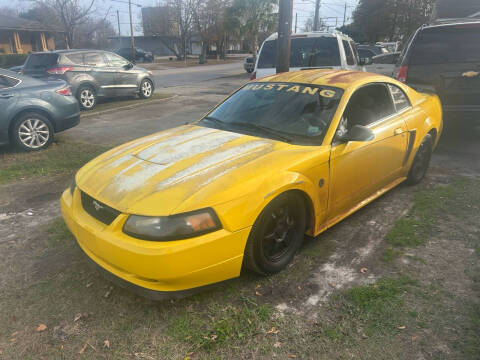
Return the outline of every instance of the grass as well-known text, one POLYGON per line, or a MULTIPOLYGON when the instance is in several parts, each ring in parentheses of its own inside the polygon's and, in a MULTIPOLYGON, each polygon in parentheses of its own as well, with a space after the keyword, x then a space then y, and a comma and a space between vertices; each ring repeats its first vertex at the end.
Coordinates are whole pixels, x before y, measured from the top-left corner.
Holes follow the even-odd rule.
POLYGON ((159 93, 154 93, 151 98, 147 99, 138 99, 130 97, 124 98, 117 98, 105 99, 103 102, 99 102, 93 110, 87 112, 83 112, 83 114, 94 114, 103 111, 117 108, 121 107, 134 105, 139 106, 143 106, 155 100, 165 99, 173 96, 173 94, 159 93))
POLYGON ((61 218, 58 218, 49 224, 47 228, 47 244, 51 247, 55 247, 73 242, 74 240, 73 236, 70 232, 61 218))
POLYGON ((6 152, 0 154, 0 184, 2 184, 17 180, 39 176, 48 176, 67 173, 71 172, 77 169, 93 158, 106 151, 108 148, 103 146, 80 143, 60 142, 52 144, 48 149, 36 152, 20 153, 7 150, 6 152))

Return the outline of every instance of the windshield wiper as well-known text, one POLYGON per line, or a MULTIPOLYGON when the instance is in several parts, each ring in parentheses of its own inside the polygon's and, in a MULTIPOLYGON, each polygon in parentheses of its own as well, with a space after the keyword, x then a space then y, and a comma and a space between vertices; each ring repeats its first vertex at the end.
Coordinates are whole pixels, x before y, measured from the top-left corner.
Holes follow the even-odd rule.
POLYGON ((277 139, 278 140, 283 141, 289 143, 290 143, 294 140, 292 138, 285 135, 279 131, 260 125, 252 123, 236 122, 232 122, 227 124, 229 125, 241 127, 252 129, 259 131, 264 134, 271 136, 277 139))

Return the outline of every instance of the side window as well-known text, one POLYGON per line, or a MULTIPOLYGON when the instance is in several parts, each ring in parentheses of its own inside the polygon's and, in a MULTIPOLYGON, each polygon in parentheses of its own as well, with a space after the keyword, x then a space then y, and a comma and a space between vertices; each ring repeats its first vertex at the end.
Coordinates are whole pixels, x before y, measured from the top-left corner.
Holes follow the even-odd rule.
POLYGON ((357 61, 358 64, 359 61, 359 57, 358 50, 356 44, 352 41, 351 40, 350 44, 353 51, 355 57, 357 61))
POLYGON ((347 65, 355 65, 353 54, 348 41, 344 40, 342 40, 343 46, 345 50, 346 59, 347 61, 347 65))
POLYGON ((347 129, 351 129, 355 125, 367 126, 390 115, 394 114, 395 110, 390 93, 387 87, 383 83, 378 83, 365 86, 359 89, 352 95, 346 108, 343 117, 347 124, 346 125, 347 129))
POLYGON ((20 81, 17 79, 1 75, 0 76, 0 89, 4 89, 13 87, 19 84, 20 81))
POLYGON ((105 55, 106 58, 108 62, 108 66, 113 67, 122 67, 128 64, 129 63, 127 60, 120 56, 115 54, 106 52, 105 55))
POLYGON ((72 54, 65 54, 60 57, 59 64, 64 65, 83 65, 83 53, 74 53, 72 54))
POLYGON ((89 52, 84 54, 84 64, 88 66, 103 67, 105 66, 105 62, 103 57, 100 53, 94 52, 89 52))
POLYGON ((387 84, 390 89, 394 103, 397 112, 398 112, 402 110, 411 106, 410 102, 408 98, 402 89, 401 89, 395 85, 391 84, 387 84))

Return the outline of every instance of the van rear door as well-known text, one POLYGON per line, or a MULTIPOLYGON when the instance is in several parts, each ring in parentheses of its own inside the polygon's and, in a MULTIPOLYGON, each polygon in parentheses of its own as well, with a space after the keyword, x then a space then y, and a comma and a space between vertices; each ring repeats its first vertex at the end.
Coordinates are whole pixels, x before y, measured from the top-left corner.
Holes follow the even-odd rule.
POLYGON ((417 89, 432 88, 436 91, 442 101, 445 110, 480 110, 480 23, 461 24, 426 28, 419 32, 412 44, 411 50, 406 63, 408 67, 407 72, 407 84, 417 89))

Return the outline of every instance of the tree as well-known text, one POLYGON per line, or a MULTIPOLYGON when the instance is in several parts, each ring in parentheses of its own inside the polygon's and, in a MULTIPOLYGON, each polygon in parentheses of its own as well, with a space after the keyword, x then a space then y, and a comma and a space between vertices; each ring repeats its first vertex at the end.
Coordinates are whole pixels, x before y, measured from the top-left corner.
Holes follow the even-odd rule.
POLYGON ((90 15, 92 15, 95 11, 94 7, 93 7, 95 0, 90 0, 86 5, 82 5, 82 0, 33 0, 37 8, 42 8, 47 9, 50 14, 54 15, 60 25, 66 36, 66 41, 69 47, 75 47, 76 43, 75 42, 76 31, 78 30, 79 26, 86 23, 90 15))
POLYGON ((228 21, 232 21, 232 23, 239 27, 242 35, 249 40, 250 49, 256 57, 259 41, 259 37, 265 34, 270 34, 275 31, 277 24, 277 0, 233 0, 232 6, 228 10, 228 21))
POLYGON ((382 41, 395 41, 404 39, 417 28, 423 24, 429 21, 434 8, 435 0, 360 0, 358 5, 353 14, 353 22, 352 27, 357 33, 358 38, 361 38, 371 42, 382 41))

